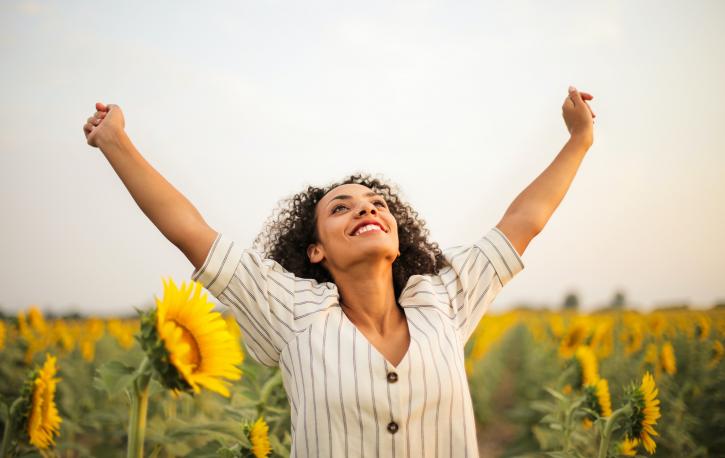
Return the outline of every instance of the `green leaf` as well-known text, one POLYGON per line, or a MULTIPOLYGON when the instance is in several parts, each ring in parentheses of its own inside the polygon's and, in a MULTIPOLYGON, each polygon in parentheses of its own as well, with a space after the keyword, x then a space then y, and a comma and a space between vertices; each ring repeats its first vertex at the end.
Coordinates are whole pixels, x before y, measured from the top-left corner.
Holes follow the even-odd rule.
POLYGON ((94 386, 98 389, 106 391, 111 398, 126 389, 132 384, 136 376, 136 368, 130 367, 118 361, 111 361, 104 364, 97 370, 97 374, 93 381, 94 386))
POLYGON ((561 401, 567 401, 567 398, 561 393, 553 389, 547 387, 543 388, 550 394, 554 397, 561 401))
POLYGON ((571 455, 563 451, 559 451, 555 452, 549 452, 545 454, 548 456, 554 458, 571 458, 571 455))
POLYGON ((180 422, 176 425, 169 427, 166 432, 166 436, 173 439, 182 439, 192 435, 208 435, 217 439, 231 439, 240 442, 245 445, 251 446, 248 439, 244 436, 241 426, 234 422, 222 421, 212 422, 189 424, 185 424, 180 422))

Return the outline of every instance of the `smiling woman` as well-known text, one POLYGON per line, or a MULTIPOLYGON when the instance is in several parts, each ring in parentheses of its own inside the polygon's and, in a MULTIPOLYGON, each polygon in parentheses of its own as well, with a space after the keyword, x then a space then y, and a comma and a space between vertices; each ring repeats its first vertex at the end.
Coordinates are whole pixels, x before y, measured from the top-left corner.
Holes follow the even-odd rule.
POLYGON ((464 347, 488 307, 506 283, 524 268, 522 260, 502 231, 494 227, 474 243, 441 251, 436 243, 427 240, 428 231, 416 212, 400 198, 394 186, 369 176, 354 175, 326 187, 310 187, 282 202, 255 241, 256 248, 245 249, 223 233, 214 233, 205 261, 191 275, 234 312, 250 355, 262 364, 283 369, 283 382, 291 404, 292 456, 423 456, 434 451, 441 456, 477 456, 477 442, 473 409, 465 368, 464 347))
POLYGON ((100 147, 143 211, 175 246, 185 253, 196 269, 191 275, 232 311, 244 334, 244 344, 253 359, 268 367, 281 367, 283 383, 291 404, 292 456, 427 456, 477 456, 476 424, 464 363, 464 347, 488 308, 505 285, 525 267, 520 256, 532 238, 539 233, 563 197, 592 139, 590 112, 580 94, 572 90, 562 107, 571 138, 554 162, 514 200, 499 223, 474 242, 444 250, 428 239, 429 232, 415 210, 401 199, 395 186, 367 175, 353 175, 325 187, 310 186, 282 202, 249 249, 242 246, 230 236, 214 231, 187 200, 142 158, 123 130, 124 118, 118 106, 97 104, 97 113, 83 126, 89 145, 100 147))

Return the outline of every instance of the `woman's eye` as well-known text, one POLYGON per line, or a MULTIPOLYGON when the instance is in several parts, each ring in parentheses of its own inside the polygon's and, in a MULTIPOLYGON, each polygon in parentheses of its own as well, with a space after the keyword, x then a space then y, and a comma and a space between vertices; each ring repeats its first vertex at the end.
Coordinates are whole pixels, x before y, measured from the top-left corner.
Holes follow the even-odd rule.
POLYGON ((336 206, 333 210, 333 213, 338 212, 336 211, 340 208, 346 208, 346 207, 342 205, 340 205, 336 206))
POLYGON ((379 204, 383 207, 385 207, 385 203, 382 201, 379 200, 374 202, 377 204, 379 204))

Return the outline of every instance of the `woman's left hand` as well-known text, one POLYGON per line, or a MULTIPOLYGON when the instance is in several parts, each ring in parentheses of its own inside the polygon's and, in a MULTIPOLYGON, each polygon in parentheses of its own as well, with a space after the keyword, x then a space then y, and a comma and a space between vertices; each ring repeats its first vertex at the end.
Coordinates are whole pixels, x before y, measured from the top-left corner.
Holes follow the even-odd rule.
POLYGON ((575 88, 570 86, 569 93, 562 106, 563 117, 570 135, 575 136, 582 136, 590 140, 593 138, 593 123, 596 116, 591 109, 586 101, 593 99, 592 95, 585 92, 579 92, 575 88))

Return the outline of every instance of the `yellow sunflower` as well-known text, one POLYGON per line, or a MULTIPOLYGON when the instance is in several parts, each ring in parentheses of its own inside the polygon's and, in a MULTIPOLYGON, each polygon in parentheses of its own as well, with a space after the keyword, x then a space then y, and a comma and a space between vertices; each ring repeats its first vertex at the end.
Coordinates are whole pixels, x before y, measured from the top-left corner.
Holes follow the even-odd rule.
POLYGON ((43 335, 46 333, 47 327, 45 320, 40 310, 37 306, 33 306, 29 308, 28 316, 32 329, 39 335, 43 335))
POLYGON ((579 386, 594 385, 599 378, 597 358, 591 348, 587 346, 579 346, 576 351, 575 356, 581 370, 581 378, 579 386))
POLYGON ((559 356, 564 359, 569 358, 575 353, 576 349, 588 336, 588 327, 582 322, 578 322, 571 326, 571 327, 561 341, 559 348, 559 356))
POLYGON ((707 367, 712 368, 716 367, 725 354, 725 349, 720 341, 716 339, 713 343, 711 351, 711 357, 707 367))
POLYGON ((646 372, 639 387, 632 387, 628 392, 629 403, 631 403, 633 412, 629 419, 626 435, 627 438, 639 440, 649 454, 653 454, 657 446, 651 436, 657 436, 658 434, 653 427, 661 416, 659 404, 661 403, 657 398, 658 391, 651 373, 646 372))
MULTIPOLYGON (((595 383, 584 386, 584 391, 586 398, 585 404, 587 408, 597 413, 601 417, 610 417, 612 414, 611 403, 611 399, 607 380, 602 378, 595 383)), ((597 418, 589 413, 583 420, 583 425, 586 430, 592 427, 592 421, 597 418)))
POLYGON ((601 359, 607 358, 613 351, 613 335, 612 322, 609 320, 601 322, 598 326, 597 324, 591 340, 590 346, 594 351, 596 356, 601 359))
POLYGON ((261 416, 255 423, 251 425, 249 436, 252 446, 252 452, 256 458, 265 458, 271 453, 271 447, 268 435, 269 427, 261 416))
POLYGON ((694 330, 694 335, 698 340, 702 341, 706 340, 710 333, 711 325, 709 320, 707 316, 700 314, 696 315, 696 322, 694 330))
POLYGON ((0 350, 4 349, 5 344, 6 334, 6 330, 4 321, 0 321, 0 350))
POLYGON ((198 282, 183 283, 180 290, 170 278, 168 284, 165 280, 163 300, 156 299, 155 317, 148 317, 143 323, 147 325, 142 331, 142 344, 165 385, 173 389, 190 389, 198 394, 201 386, 227 397, 230 395, 227 387, 229 383, 221 378, 236 380, 241 379, 242 371, 236 366, 242 363, 243 357, 239 341, 229 330, 227 324, 220 313, 212 311, 214 304, 208 301, 206 292, 201 296, 202 284, 198 282), (164 361, 170 361, 172 368, 164 361))
POLYGON ((662 347, 660 355, 661 365, 665 372, 669 375, 674 375, 676 372, 676 361, 674 352, 674 348, 670 342, 665 342, 662 347))
POLYGON ((33 381, 33 388, 27 428, 30 443, 40 449, 45 449, 54 444, 54 436, 58 435, 61 421, 54 399, 57 382, 61 380, 56 377, 56 357, 47 354, 44 365, 38 372, 33 381))
POLYGON ((638 443, 638 439, 632 439, 624 438, 622 442, 618 445, 618 454, 626 456, 636 456, 636 450, 638 443))
POLYGON ((596 383, 595 387, 596 389, 595 393, 598 402, 599 412, 602 417, 607 417, 611 416, 612 412, 611 405, 611 398, 607 380, 605 379, 599 379, 596 383))
POLYGON ((642 346, 644 335, 641 324, 634 322, 630 322, 630 323, 622 334, 621 337, 625 345, 625 354, 630 355, 639 350, 642 346))

